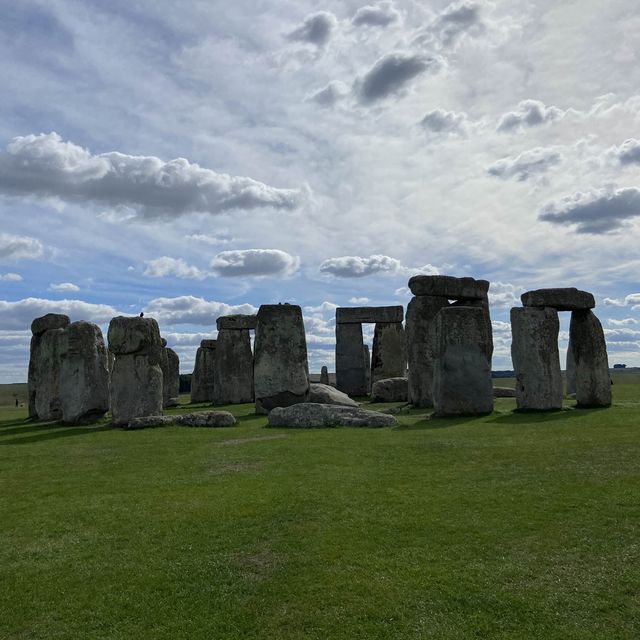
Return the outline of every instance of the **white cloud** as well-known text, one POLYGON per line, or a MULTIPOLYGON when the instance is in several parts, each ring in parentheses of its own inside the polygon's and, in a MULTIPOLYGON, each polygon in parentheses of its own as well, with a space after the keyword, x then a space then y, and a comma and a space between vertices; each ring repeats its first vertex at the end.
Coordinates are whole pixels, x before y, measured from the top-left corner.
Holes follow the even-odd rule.
POLYGON ((23 279, 21 275, 16 273, 10 272, 4 274, 0 274, 0 281, 5 282, 21 282, 23 279))
POLYGON ((64 201, 97 203, 126 210, 126 216, 135 215, 141 218, 155 219, 170 218, 194 212, 217 213, 234 210, 248 210, 260 207, 272 207, 276 209, 294 209, 301 201, 301 191, 275 188, 247 177, 231 176, 203 168, 181 157, 167 162, 153 156, 132 156, 117 152, 105 153, 97 156, 70 142, 65 142, 54 132, 49 134, 18 136, 8 145, 6 153, 0 154, 0 192, 9 195, 21 196, 56 197, 64 201))
POLYGON ((496 131, 503 132, 518 131, 524 128, 533 127, 557 121, 565 116, 566 112, 554 106, 545 106, 543 102, 536 100, 529 99, 520 102, 515 111, 509 112, 503 115, 500 119, 496 131))
POLYGON ((625 140, 620 146, 610 148, 607 154, 613 157, 622 165, 640 164, 640 140, 633 138, 625 140))
POLYGON ((230 235, 225 233, 215 234, 216 235, 206 234, 189 234, 184 237, 189 241, 215 246, 227 244, 233 241, 235 239, 230 235))
POLYGON ((42 243, 38 239, 27 236, 21 236, 4 233, 0 233, 0 259, 7 260, 30 259, 35 259, 42 256, 44 251, 42 243))
POLYGON ((385 27, 399 22, 401 17, 400 13, 394 6, 392 2, 387 1, 383 1, 373 5, 366 5, 359 8, 352 18, 351 23, 357 27, 385 27))
POLYGON ((182 279, 192 279, 201 280, 205 278, 207 274, 196 267, 188 265, 183 259, 177 259, 166 256, 144 262, 147 265, 142 275, 155 278, 162 277, 174 277, 182 279))
POLYGON ((358 305, 367 305, 370 301, 371 300, 367 297, 353 297, 349 299, 349 303, 351 304, 358 305))
POLYGON ((608 320, 608 324, 615 327, 623 326, 627 326, 640 324, 640 320, 632 318, 616 319, 610 318, 608 320))
POLYGON ((304 311, 308 313, 317 313, 334 312, 338 305, 331 302, 325 301, 318 306, 305 306, 304 311))
POLYGON ((305 42, 321 47, 325 46, 331 38, 332 33, 337 25, 337 19, 334 14, 324 11, 320 11, 305 17, 301 25, 300 25, 286 36, 289 40, 305 42))
POLYGON ((427 113, 420 122, 421 127, 427 132, 433 135, 450 135, 466 136, 470 127, 470 123, 466 113, 461 112, 447 111, 440 109, 435 109, 427 113))
POLYGON ((188 296, 181 296, 172 298, 164 297, 153 299, 147 304, 144 310, 145 314, 156 319, 160 322, 167 325, 182 324, 188 324, 208 326, 214 327, 216 318, 223 315, 238 314, 252 314, 257 312, 257 308, 250 304, 230 305, 226 303, 214 301, 208 301, 200 297, 188 296))
POLYGON ((538 174, 546 172, 563 161, 563 155, 557 150, 553 148, 546 148, 538 147, 523 152, 516 156, 507 157, 495 162, 487 168, 487 172, 491 175, 503 179, 514 178, 519 181, 524 181, 538 174))
POLYGON ((488 293, 489 302, 492 306, 504 308, 509 308, 520 305, 520 290, 516 288, 513 284, 496 281, 490 283, 490 287, 488 293))
POLYGON ((372 255, 368 257, 354 256, 344 256, 327 259, 320 264, 319 271, 325 274, 343 278, 363 277, 375 274, 402 275, 414 275, 418 274, 435 275, 440 272, 437 268, 429 264, 422 267, 411 268, 403 266, 399 259, 383 255, 372 255))
POLYGON ((47 289, 54 292, 63 293, 69 293, 76 292, 80 291, 80 287, 70 282, 65 282, 61 283, 51 283, 47 289))
POLYGON ((216 274, 224 277, 247 276, 276 276, 280 277, 289 276, 295 273, 299 265, 299 258, 280 250, 272 249, 250 249, 246 250, 233 250, 221 252, 214 257, 210 265, 216 274))
POLYGON ((631 306, 632 310, 640 309, 640 293, 633 293, 626 296, 622 299, 606 298, 602 301, 605 305, 622 307, 631 306))

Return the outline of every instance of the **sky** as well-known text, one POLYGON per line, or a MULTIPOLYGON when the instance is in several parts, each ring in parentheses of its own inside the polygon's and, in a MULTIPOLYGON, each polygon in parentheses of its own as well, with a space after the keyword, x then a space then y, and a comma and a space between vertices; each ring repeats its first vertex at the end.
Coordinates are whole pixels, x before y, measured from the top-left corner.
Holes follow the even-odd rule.
MULTIPOLYGON (((303 307, 311 372, 334 367, 335 306, 408 304, 407 279, 418 272, 488 279, 495 347, 493 369, 511 369, 509 310, 525 290, 573 286, 592 292, 607 339, 610 362, 640 367, 640 18, 636 0, 380 1, 237 0, 232 3, 209 0, 109 0, 0 0, 0 83, 0 383, 26 381, 31 319, 51 311, 98 323, 105 333, 111 316, 144 314, 157 319, 163 335, 179 355, 183 374, 191 371, 199 341, 215 337, 215 317, 230 313, 251 313, 264 303, 288 302, 303 307)), ((561 313, 560 350, 565 352, 569 317, 561 313)), ((365 325, 365 339, 371 342, 373 326, 365 325)))

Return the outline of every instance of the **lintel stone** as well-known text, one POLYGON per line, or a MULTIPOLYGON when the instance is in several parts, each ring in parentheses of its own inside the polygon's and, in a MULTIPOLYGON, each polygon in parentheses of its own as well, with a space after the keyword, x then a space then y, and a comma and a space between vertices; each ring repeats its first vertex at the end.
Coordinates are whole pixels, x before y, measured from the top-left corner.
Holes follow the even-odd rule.
POLYGON ((439 296, 455 300, 461 299, 474 300, 480 300, 487 297, 489 286, 488 280, 477 280, 471 277, 457 277, 441 275, 416 275, 409 279, 408 286, 413 295, 418 296, 439 296))
POLYGON ((560 311, 577 311, 591 309, 595 307, 595 301, 594 297, 591 293, 572 288, 550 288, 534 290, 521 294, 521 300, 524 307, 550 307, 560 311))
POLYGON ((216 319, 217 330, 227 329, 244 330, 255 330, 257 321, 257 314, 235 314, 233 315, 221 316, 216 319))
POLYGON ((340 307, 336 309, 336 324, 342 324, 369 323, 402 323, 404 318, 403 306, 398 306, 374 307, 340 307))

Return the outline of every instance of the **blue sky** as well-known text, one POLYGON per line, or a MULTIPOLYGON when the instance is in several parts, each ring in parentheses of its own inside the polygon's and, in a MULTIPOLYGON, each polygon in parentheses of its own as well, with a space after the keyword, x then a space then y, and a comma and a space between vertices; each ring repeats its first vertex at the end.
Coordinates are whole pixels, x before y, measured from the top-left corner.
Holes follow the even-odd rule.
MULTIPOLYGON (((368 2, 118 2, 24 0, 5 4, 0 29, 2 99, 0 116, 0 383, 26 380, 30 320, 52 310, 97 322, 105 329, 112 315, 145 313, 158 319, 163 334, 180 355, 182 372, 190 372, 199 340, 214 336, 216 315, 250 311, 265 303, 289 301, 304 307, 312 372, 333 364, 335 305, 408 303, 407 278, 416 273, 440 273, 489 279, 495 344, 494 368, 510 368, 508 313, 523 291, 546 286, 574 286, 594 292, 612 361, 640 366, 640 92, 640 16, 633 1, 562 3, 548 1, 368 2)), ((559 346, 566 348, 566 317, 559 346)))

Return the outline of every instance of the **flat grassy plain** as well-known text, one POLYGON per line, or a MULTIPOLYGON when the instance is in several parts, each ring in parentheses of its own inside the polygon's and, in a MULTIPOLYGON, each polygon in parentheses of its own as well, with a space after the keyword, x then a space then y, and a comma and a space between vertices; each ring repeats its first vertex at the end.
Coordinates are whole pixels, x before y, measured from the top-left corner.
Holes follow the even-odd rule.
MULTIPOLYGON (((369 406, 397 412, 401 426, 391 429, 339 429, 293 430, 265 428, 266 418, 252 415, 253 405, 227 407, 239 418, 239 426, 221 429, 164 428, 131 432, 110 428, 107 421, 87 428, 25 421, 25 409, 0 408, 0 639, 327 639, 464 639, 468 638, 613 639, 640 638, 640 375, 615 375, 614 406, 604 410, 575 410, 538 414, 514 414, 515 400, 498 398, 493 415, 470 419, 431 419, 428 413, 395 405, 369 406)), ((195 409, 182 404, 175 413, 195 409)))

